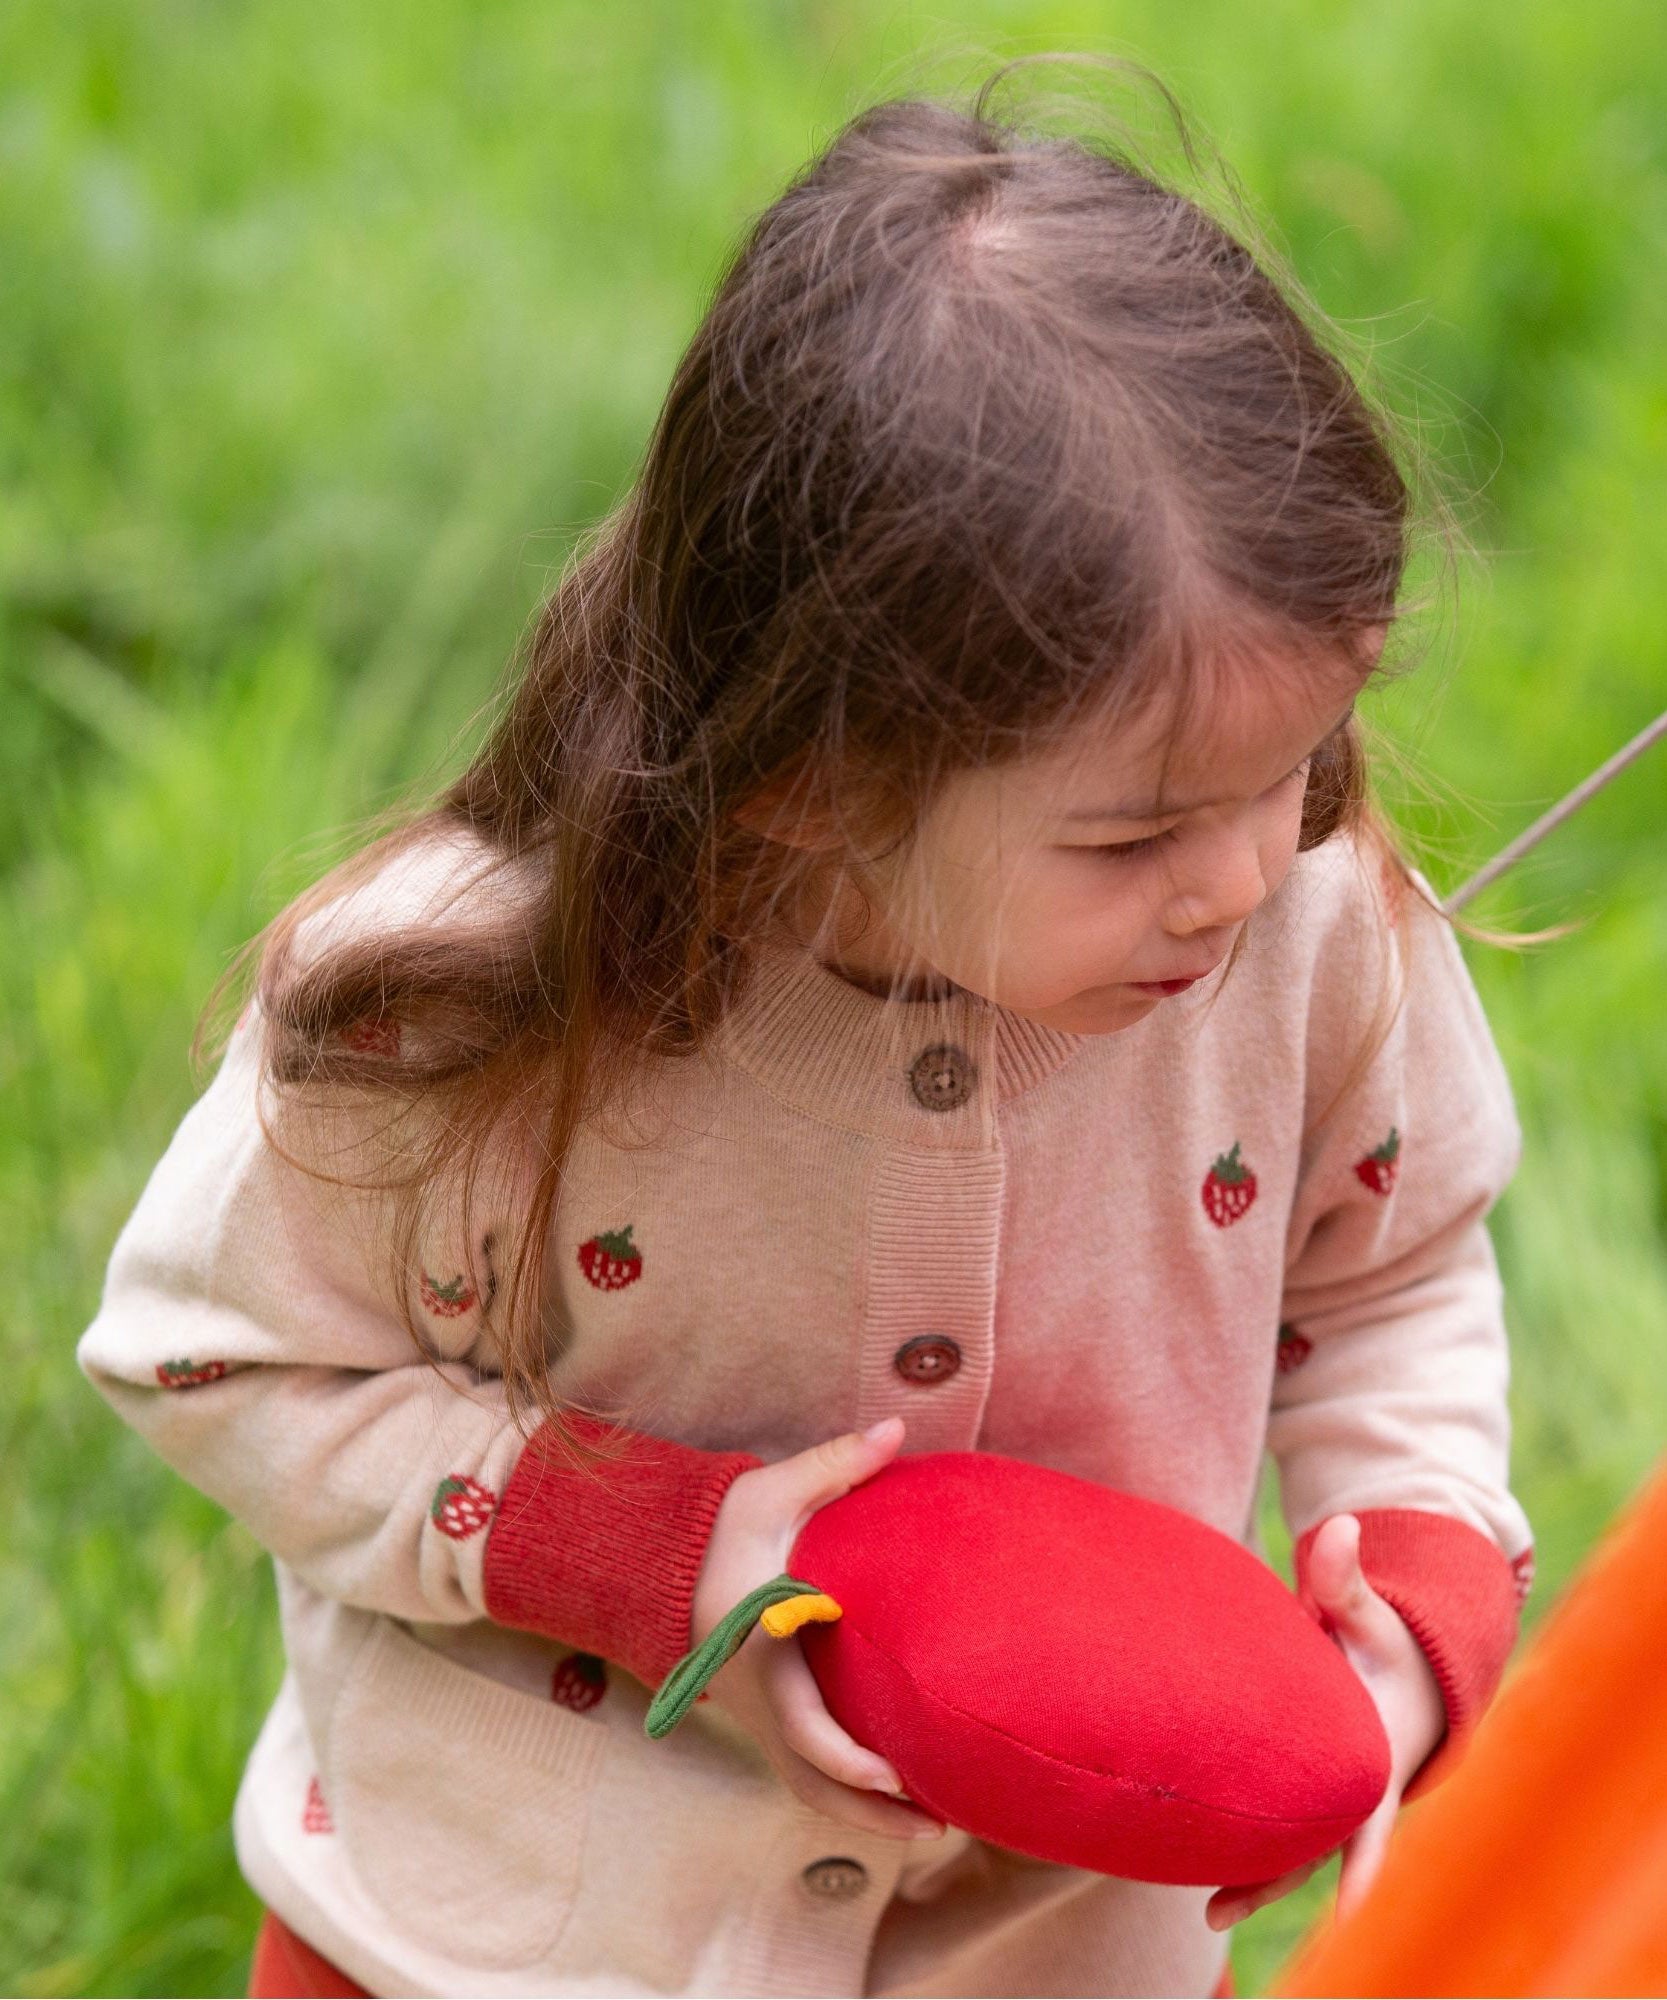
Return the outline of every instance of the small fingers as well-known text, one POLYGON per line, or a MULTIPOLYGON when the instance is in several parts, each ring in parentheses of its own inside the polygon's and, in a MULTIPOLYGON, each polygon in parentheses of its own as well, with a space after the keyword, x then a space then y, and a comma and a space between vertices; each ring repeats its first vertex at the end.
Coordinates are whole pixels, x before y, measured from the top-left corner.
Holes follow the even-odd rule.
POLYGON ((1309 1552, 1307 1582, 1316 1603, 1327 1616, 1338 1638, 1347 1640, 1370 1657, 1393 1658, 1400 1635, 1400 1618, 1366 1578, 1359 1559, 1360 1527, 1357 1517, 1345 1514, 1329 1517, 1316 1537, 1309 1552))
POLYGON ((853 1829, 899 1839, 941 1836, 945 1830, 940 1823, 897 1801, 890 1801, 875 1792, 851 1788, 832 1779, 784 1744, 778 1745, 778 1771, 798 1798, 814 1810, 853 1829))
POLYGON ((770 1642, 771 1652, 765 1664, 766 1682, 776 1726, 784 1741, 799 1757, 845 1787, 901 1794, 904 1787, 890 1762, 858 1743, 831 1717, 798 1643, 790 1639, 770 1642))
POLYGON ((1357 1831, 1345 1845, 1337 1895, 1337 1914, 1340 1918, 1349 1914, 1365 1896, 1383 1863, 1395 1822, 1395 1812, 1380 1807, 1357 1831))
POLYGON ((1206 1918, 1212 1929, 1227 1929, 1265 1905, 1284 1896, 1308 1880, 1322 1863, 1315 1861, 1264 1883, 1225 1887, 1210 1898, 1206 1906, 1206 1918))

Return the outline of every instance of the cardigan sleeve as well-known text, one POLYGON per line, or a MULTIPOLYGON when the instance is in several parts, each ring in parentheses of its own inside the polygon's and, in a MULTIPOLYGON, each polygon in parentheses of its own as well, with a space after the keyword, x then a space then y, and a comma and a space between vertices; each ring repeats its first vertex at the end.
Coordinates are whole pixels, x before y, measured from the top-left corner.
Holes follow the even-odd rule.
POLYGON ((98 1313, 79 1341, 76 1358, 91 1383, 175 1470, 244 1523, 260 1543, 320 1593, 408 1621, 459 1622, 484 1617, 591 1650, 655 1686, 689 1648, 692 1594, 719 1505, 734 1477, 763 1461, 746 1451, 704 1451, 574 1411, 569 1424, 610 1456, 603 1467, 577 1467, 545 1424, 527 1436, 508 1416, 500 1380, 469 1360, 493 1289, 489 1242, 429 1246, 408 1279, 421 1349, 405 1324, 387 1251, 385 1196, 316 1178, 270 1143, 256 1115, 262 1068, 257 1011, 250 1009, 208 1089, 188 1112, 113 1247, 98 1313))
MULTIPOLYGON (((1313 1065, 1331 1098, 1306 1148, 1290 1220, 1282 1316, 1268 1430, 1303 1603, 1321 1618, 1307 1583, 1308 1555, 1320 1524, 1336 1512, 1360 1518, 1362 1571, 1420 1641, 1442 1691, 1448 1725, 1444 1745, 1461 1745, 1494 1693, 1514 1644, 1531 1561, 1531 1527, 1509 1487, 1508 1355, 1500 1279, 1485 1216, 1515 1169, 1522 1142, 1507 1078, 1450 926, 1414 894, 1401 895, 1392 930, 1358 897, 1325 960, 1333 991, 1315 995, 1315 1036, 1326 1057, 1313 1065), (1382 996, 1390 1024, 1362 1022, 1361 995, 1382 996)), ((1405 1796, 1422 1793, 1453 1761, 1417 1771, 1405 1796)))

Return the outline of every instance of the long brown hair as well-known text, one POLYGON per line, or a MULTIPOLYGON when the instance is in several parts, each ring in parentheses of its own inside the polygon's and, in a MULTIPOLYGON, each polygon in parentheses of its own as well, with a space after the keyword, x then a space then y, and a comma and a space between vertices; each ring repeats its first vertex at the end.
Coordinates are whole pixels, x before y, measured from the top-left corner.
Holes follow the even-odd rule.
MULTIPOLYGON (((532 1164, 489 1308, 509 1409, 557 1418, 544 1345, 545 1252, 574 1130, 604 1112, 648 1055, 698 1056, 746 975, 752 941, 809 864, 802 851, 747 830, 735 810, 770 786, 833 811, 853 857, 907 838, 946 773, 1044 749, 1088 712, 1207 698, 1207 675, 1248 632, 1295 659, 1350 652, 1397 616, 1414 510, 1389 421, 1370 406, 1279 260, 1105 137, 1053 136, 995 108, 995 92, 1025 61, 997 69, 967 106, 920 98, 879 103, 848 122, 745 235, 674 375, 632 490, 577 549, 545 606, 485 746, 443 795, 331 873, 248 944, 227 980, 258 959, 267 1079, 283 1097, 371 1101, 412 1111, 381 1170, 396 1194, 395 1269, 407 1270, 436 1184, 461 1174, 466 1196, 490 1151, 513 1135, 532 1164), (297 929, 350 886, 443 833, 476 842, 514 889, 500 921, 463 927, 416 921, 298 951, 297 929)), ((1302 813, 1303 848, 1353 828, 1396 860, 1368 801, 1362 741, 1351 724, 1315 760, 1302 813)), ((1187 124, 1161 84, 1140 71, 1168 105, 1192 161, 1187 124)))

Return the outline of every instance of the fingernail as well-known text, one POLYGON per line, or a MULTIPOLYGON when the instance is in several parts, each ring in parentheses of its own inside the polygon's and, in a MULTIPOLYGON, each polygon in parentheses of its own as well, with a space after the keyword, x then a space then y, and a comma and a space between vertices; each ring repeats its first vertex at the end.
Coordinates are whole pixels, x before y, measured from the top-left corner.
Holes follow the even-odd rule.
POLYGON ((875 1778, 873 1788, 896 1795, 901 1795, 904 1789, 900 1777, 893 1770, 882 1773, 875 1778))
POLYGON ((889 1427, 893 1419, 888 1417, 880 1420, 866 1429, 863 1433, 864 1438, 872 1442, 878 1442, 881 1434, 889 1427))
POLYGON ((946 1830, 944 1826, 939 1824, 933 1824, 926 1826, 917 1826, 912 1829, 912 1838, 936 1838, 942 1836, 946 1830))

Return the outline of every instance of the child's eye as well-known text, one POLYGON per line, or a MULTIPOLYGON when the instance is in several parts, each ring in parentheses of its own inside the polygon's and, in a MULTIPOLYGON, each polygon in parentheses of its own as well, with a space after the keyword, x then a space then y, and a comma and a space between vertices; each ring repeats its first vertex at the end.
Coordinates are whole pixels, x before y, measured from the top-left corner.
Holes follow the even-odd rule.
POLYGON ((1151 852, 1171 838, 1173 828, 1161 834, 1143 837, 1128 842, 1099 844, 1089 850, 1093 853, 1119 859, 1131 859, 1151 852))
MULTIPOLYGON (((1172 827, 1158 834, 1115 843, 1103 843, 1085 847, 1081 851, 1118 860, 1133 860, 1149 854, 1174 837, 1179 829, 1172 827)), ((1314 760, 1311 754, 1269 790, 1267 797, 1298 780, 1306 781, 1314 760)))

